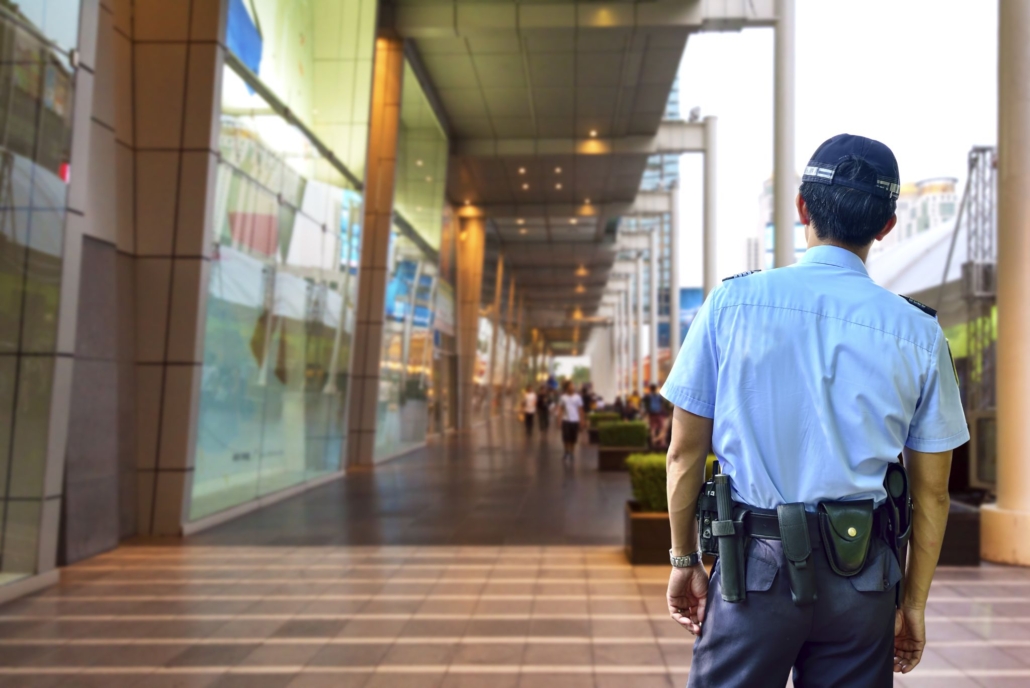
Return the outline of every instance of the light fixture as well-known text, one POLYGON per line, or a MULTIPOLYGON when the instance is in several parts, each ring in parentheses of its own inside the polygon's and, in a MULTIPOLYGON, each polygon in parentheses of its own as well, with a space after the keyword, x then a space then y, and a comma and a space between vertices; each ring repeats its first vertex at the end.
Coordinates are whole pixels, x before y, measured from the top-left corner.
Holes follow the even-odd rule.
POLYGON ((423 162, 421 159, 417 159, 419 160, 416 160, 416 165, 420 167, 423 166, 423 162))
POLYGON ((424 179, 427 183, 431 183, 433 180, 434 179, 430 176, 428 176, 424 179))
POLYGON ((581 284, 578 284, 575 289, 575 293, 580 294, 584 293, 586 291, 585 287, 581 284))
POLYGON ((576 271, 575 270, 575 275, 579 277, 583 277, 588 276, 589 272, 584 265, 580 265, 576 271))
POLYGON ((598 134, 597 130, 593 129, 591 130, 590 130, 589 134, 591 138, 596 138, 598 134))
POLYGON ((570 224, 574 225, 578 224, 578 220, 575 218, 571 218, 570 220, 570 224))
POLYGON ((557 174, 561 174, 562 170, 561 167, 556 167, 555 169, 555 173, 557 174))
POLYGON ((521 218, 518 218, 517 220, 517 224, 519 225, 523 225, 525 224, 525 220, 521 218))
POLYGON ((526 173, 526 169, 525 167, 521 167, 518 169, 518 173, 521 175, 525 175, 526 173))
POLYGON ((529 188, 529 184, 527 183, 523 183, 522 185, 522 189, 524 190, 528 190, 529 188))
POLYGON ((465 199, 464 201, 464 205, 467 206, 468 206, 471 204, 471 200, 469 199, 465 199))
POLYGON ((562 189, 562 185, 561 183, 557 183, 555 186, 556 191, 557 190, 561 190, 562 189))
POLYGON ((523 227, 524 228, 520 228, 519 233, 523 235, 527 234, 528 233, 528 229, 523 227))
POLYGON ((586 198, 584 201, 585 206, 586 205, 590 205, 591 204, 591 200, 590 198, 586 198))

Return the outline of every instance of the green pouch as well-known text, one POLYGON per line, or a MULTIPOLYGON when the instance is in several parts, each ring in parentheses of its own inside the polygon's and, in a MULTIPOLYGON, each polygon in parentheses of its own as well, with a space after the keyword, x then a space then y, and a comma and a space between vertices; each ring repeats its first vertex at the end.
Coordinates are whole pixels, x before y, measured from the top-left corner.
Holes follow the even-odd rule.
POLYGON ((870 500, 820 502, 818 506, 820 528, 824 547, 830 566, 838 575, 849 577, 858 574, 864 567, 869 549, 873 528, 874 501, 870 500))

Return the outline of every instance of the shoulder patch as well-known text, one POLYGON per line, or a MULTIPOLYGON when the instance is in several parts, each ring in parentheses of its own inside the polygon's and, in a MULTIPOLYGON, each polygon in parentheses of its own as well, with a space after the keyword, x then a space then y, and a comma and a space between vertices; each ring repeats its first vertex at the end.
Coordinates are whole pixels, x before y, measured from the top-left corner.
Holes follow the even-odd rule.
POLYGON ((955 362, 952 352, 950 348, 950 343, 945 337, 945 342, 948 350, 950 362, 951 362, 955 379, 957 385, 961 386, 961 383, 955 362))
POLYGON ((748 276, 762 271, 760 270, 749 270, 733 275, 722 280, 724 282, 734 279, 748 276))
POLYGON ((937 317, 937 311, 934 309, 924 304, 909 297, 902 295, 902 298, 906 300, 910 304, 915 307, 927 314, 933 317, 937 317))

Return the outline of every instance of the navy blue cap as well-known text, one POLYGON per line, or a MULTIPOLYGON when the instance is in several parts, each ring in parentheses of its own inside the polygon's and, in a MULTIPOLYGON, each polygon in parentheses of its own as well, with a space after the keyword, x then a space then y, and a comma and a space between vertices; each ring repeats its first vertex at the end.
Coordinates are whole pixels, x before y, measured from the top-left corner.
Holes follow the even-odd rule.
POLYGON ((893 153, 885 144, 869 138, 847 134, 840 134, 829 139, 820 145, 805 168, 802 181, 844 186, 886 198, 897 199, 900 192, 900 178, 897 161, 893 153), (875 176, 871 174, 851 179, 845 179, 835 174, 840 163, 853 159, 859 159, 869 164, 875 171, 875 176))

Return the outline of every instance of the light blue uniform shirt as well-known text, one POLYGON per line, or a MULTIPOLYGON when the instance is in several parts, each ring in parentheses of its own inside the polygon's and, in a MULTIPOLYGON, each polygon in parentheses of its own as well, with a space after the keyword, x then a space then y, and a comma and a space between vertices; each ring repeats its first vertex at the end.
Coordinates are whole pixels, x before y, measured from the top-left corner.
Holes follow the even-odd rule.
POLYGON ((935 317, 872 282, 859 256, 839 247, 820 246, 809 249, 795 266, 728 279, 709 295, 690 327, 662 393, 675 406, 714 420, 713 448, 740 501, 763 509, 803 501, 811 511, 819 501, 874 498, 879 505, 886 497, 882 484, 888 463, 895 462, 903 446, 926 452, 946 451, 965 443, 969 437, 949 347, 935 317))

